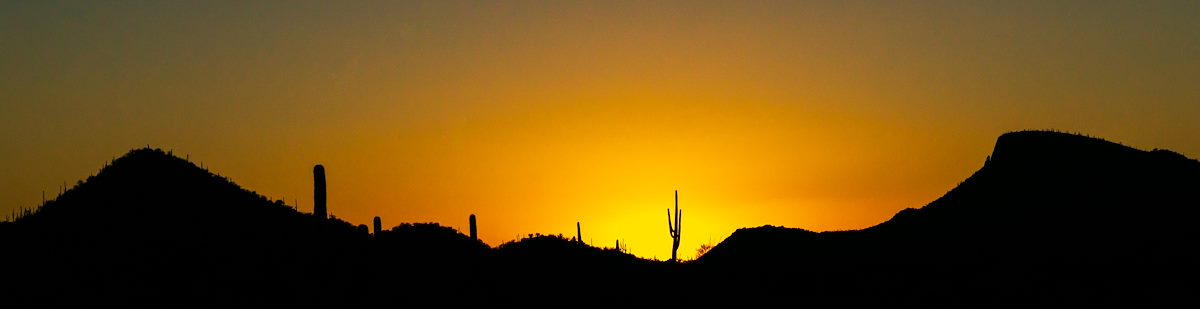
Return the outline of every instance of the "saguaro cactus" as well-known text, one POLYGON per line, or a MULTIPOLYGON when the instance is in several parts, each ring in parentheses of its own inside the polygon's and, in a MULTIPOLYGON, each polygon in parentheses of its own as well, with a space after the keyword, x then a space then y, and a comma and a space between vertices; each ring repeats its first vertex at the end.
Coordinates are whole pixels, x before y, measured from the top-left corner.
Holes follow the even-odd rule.
POLYGON ((477 230, 476 220, 476 216, 472 213, 469 217, 469 227, 470 235, 471 239, 476 240, 478 239, 477 230))
POLYGON ((576 238, 579 243, 583 243, 582 238, 581 230, 579 221, 578 223, 577 221, 577 236, 576 238))
POLYGON ((382 228, 381 217, 377 216, 375 216, 373 220, 373 227, 374 227, 373 231, 373 235, 379 235, 379 234, 382 230, 382 228))
POLYGON ((323 166, 318 164, 313 167, 314 181, 314 210, 313 215, 322 219, 327 219, 326 196, 326 189, 325 170, 323 166))
POLYGON ((676 189, 675 194, 675 202, 674 223, 672 226, 672 218, 670 209, 667 210, 668 214, 669 235, 673 238, 672 245, 672 254, 671 261, 677 261, 677 251, 679 247, 680 240, 681 220, 681 212, 678 207, 678 193, 676 189))

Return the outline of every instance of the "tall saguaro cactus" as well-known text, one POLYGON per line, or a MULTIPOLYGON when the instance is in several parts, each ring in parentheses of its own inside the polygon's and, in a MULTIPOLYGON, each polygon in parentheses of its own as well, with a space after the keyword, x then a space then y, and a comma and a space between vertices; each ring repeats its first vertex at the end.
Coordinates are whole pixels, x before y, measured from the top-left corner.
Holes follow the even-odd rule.
POLYGON ((473 240, 477 240, 478 238, 477 232, 476 217, 473 213, 469 217, 469 224, 470 238, 473 240))
POLYGON ((314 181, 314 210, 313 215, 321 219, 327 219, 326 198, 326 189, 325 170, 323 166, 318 164, 313 167, 314 181))
POLYGON ((381 217, 377 216, 375 216, 373 220, 373 228, 374 226, 373 235, 374 235, 378 236, 382 230, 382 226, 381 217))
POLYGON ((577 223, 577 238, 576 238, 579 243, 583 243, 582 238, 580 223, 578 221, 577 223))
POLYGON ((673 239, 672 244, 672 261, 677 261, 677 251, 679 247, 680 240, 681 220, 681 212, 678 207, 678 192, 676 189, 675 194, 675 201, 674 222, 672 226, 672 218, 670 209, 667 210, 668 214, 668 222, 670 235, 673 239))

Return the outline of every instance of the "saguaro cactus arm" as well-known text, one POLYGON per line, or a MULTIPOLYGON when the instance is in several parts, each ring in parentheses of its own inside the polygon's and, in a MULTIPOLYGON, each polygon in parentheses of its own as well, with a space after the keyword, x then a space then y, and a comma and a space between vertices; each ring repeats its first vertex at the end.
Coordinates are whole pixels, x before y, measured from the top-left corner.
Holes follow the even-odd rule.
POLYGON ((667 209, 668 221, 669 233, 671 237, 674 237, 676 232, 675 231, 673 223, 672 215, 671 210, 670 208, 667 209))

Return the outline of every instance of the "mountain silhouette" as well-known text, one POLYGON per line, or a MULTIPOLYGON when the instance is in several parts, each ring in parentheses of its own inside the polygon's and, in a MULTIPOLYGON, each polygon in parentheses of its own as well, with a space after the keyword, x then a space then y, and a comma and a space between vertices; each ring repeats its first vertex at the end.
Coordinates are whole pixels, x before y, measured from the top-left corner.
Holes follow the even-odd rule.
POLYGON ((1200 235, 1195 226, 1200 213, 1200 162, 1166 150, 1143 151, 1095 138, 1058 132, 1025 131, 1003 134, 982 168, 944 195, 922 208, 902 210, 889 220, 864 230, 820 232, 770 226, 739 229, 696 262, 723 275, 755 273, 767 276, 822 278, 836 280, 846 275, 858 276, 859 283, 843 282, 838 291, 892 288, 887 297, 919 297, 948 300, 957 305, 970 305, 980 298, 1004 299, 1018 306, 1022 300, 1046 301, 1041 293, 1093 307, 1120 304, 1149 304, 1184 295, 1178 288, 1189 285, 1181 274, 1194 274, 1200 258, 1195 244, 1200 235), (924 289, 930 286, 953 289, 953 291, 924 289))
POLYGON ((38 209, 12 222, 0 223, 0 265, 6 266, 0 281, 0 307, 371 307, 648 307, 652 306, 977 307, 1054 306, 1058 307, 1157 306, 1176 305, 1191 298, 1198 261, 1195 224, 1200 203, 1200 162, 1166 150, 1143 151, 1087 136, 1041 131, 1004 133, 981 169, 924 208, 902 210, 889 220, 864 230, 823 232, 772 226, 739 229, 696 261, 681 263, 640 259, 615 249, 598 248, 558 236, 534 234, 493 248, 456 230, 434 223, 404 223, 372 234, 337 218, 321 218, 267 198, 160 149, 136 149, 119 158, 38 209))
POLYGON ((1164 262, 1197 261, 1196 250, 1184 245, 1198 239, 1200 232, 1191 227, 1200 213, 1200 162, 1166 150, 1142 151, 1099 139, 1065 133, 1041 131, 1004 133, 998 140, 992 154, 981 169, 940 198, 919 209, 905 209, 889 220, 864 230, 817 233, 771 227, 739 230, 701 259, 713 263, 728 259, 795 254, 791 259, 819 259, 825 255, 831 261, 865 262, 895 250, 909 251, 901 255, 887 255, 880 260, 909 262, 968 263, 1001 261, 1094 263, 1115 262, 1164 262), (824 246, 851 246, 855 248, 818 250, 824 246), (789 241, 797 245, 783 247, 771 245, 789 241), (836 251, 854 252, 846 256, 836 251))
POLYGON ((546 285, 548 277, 582 280, 577 276, 596 276, 599 269, 616 276, 641 260, 627 254, 571 242, 566 246, 547 246, 545 235, 518 240, 494 249, 451 228, 434 223, 404 223, 370 236, 349 223, 335 218, 323 219, 246 190, 226 179, 162 150, 145 148, 129 152, 33 212, 13 222, 0 223, 0 238, 6 249, 0 260, 8 269, 0 282, 0 307, 255 307, 306 307, 431 306, 518 305, 529 301, 566 300, 577 297, 567 293, 580 286, 546 285), (548 295, 521 293, 533 285, 548 295), (558 263, 527 263, 550 260, 558 263))
POLYGON ((4 290, 21 292, 4 300, 49 307, 170 303, 218 306, 224 303, 258 304, 267 305, 271 299, 303 299, 305 295, 293 292, 308 288, 287 284, 314 285, 325 280, 318 273, 304 270, 322 267, 319 262, 340 258, 336 255, 350 244, 345 239, 361 238, 349 223, 337 220, 319 220, 242 188, 185 160, 156 149, 139 149, 126 154, 31 214, 11 223, 11 231, 2 237, 9 249, 4 265, 19 265, 4 283, 4 290))

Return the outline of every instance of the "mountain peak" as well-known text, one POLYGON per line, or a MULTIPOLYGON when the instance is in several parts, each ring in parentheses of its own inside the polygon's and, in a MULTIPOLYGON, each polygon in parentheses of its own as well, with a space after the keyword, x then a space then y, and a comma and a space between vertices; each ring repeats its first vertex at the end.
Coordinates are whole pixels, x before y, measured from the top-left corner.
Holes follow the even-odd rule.
POLYGON ((64 224, 87 226, 102 224, 183 224, 178 217, 186 217, 197 220, 185 220, 192 223, 228 216, 234 218, 260 217, 267 213, 284 214, 289 216, 300 215, 295 210, 278 202, 273 202, 255 192, 244 189, 223 176, 212 173, 183 158, 175 156, 172 152, 151 148, 141 148, 132 150, 103 167, 97 174, 79 182, 20 221, 46 221, 64 224))
POLYGON ((137 173, 147 173, 167 175, 183 172, 188 175, 207 174, 211 177, 224 178, 207 171, 187 160, 176 156, 170 151, 165 151, 160 148, 147 148, 132 149, 124 155, 115 159, 98 173, 96 177, 106 176, 112 174, 137 173))
POLYGON ((998 137, 992 154, 988 163, 997 163, 1007 165, 1015 164, 1020 165, 1032 164, 1039 165, 1048 163, 1057 164, 1068 162, 1084 162, 1103 159, 1123 160, 1142 151, 1133 148, 1098 138, 1076 134, 1053 131, 1018 131, 1004 134, 998 137))

